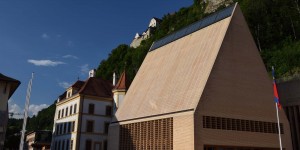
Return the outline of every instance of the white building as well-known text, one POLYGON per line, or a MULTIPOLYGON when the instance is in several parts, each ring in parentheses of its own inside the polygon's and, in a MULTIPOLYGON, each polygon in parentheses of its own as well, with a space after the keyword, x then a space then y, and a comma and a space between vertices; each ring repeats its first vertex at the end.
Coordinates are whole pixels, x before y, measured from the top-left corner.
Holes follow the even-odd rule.
POLYGON ((6 76, 0 73, 0 150, 2 150, 4 145, 5 136, 7 124, 8 118, 8 101, 20 84, 20 81, 14 79, 6 76))
POLYGON ((160 19, 153 17, 150 21, 150 22, 146 31, 144 31, 141 35, 138 33, 137 32, 133 40, 130 45, 130 47, 136 48, 140 45, 142 41, 149 38, 152 34, 156 28, 157 26, 158 28, 159 24, 161 21, 160 19))
POLYGON ((108 127, 111 120, 112 114, 113 100, 112 89, 113 87, 111 83, 100 78, 94 77, 94 73, 90 72, 90 77, 85 81, 81 81, 79 80, 67 89, 59 98, 56 105, 56 109, 54 121, 53 133, 53 137, 51 147, 52 150, 98 150, 107 150, 107 143, 108 127))

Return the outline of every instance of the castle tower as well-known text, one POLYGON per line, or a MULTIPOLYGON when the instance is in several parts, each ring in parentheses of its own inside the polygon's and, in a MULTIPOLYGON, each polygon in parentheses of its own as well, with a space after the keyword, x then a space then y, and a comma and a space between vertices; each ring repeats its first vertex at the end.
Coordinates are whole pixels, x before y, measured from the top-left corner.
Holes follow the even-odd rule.
POLYGON ((112 90, 114 98, 114 113, 116 112, 118 108, 122 105, 125 95, 129 86, 129 83, 126 77, 126 75, 125 70, 121 75, 118 82, 115 86, 113 90, 112 90))

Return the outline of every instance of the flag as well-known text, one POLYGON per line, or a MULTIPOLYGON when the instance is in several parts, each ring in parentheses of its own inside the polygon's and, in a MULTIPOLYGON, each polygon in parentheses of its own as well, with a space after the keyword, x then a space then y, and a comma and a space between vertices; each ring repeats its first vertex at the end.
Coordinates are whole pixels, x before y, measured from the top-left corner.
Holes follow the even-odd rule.
POLYGON ((275 75, 275 71, 273 65, 272 68, 272 72, 273 80, 273 84, 274 98, 275 103, 276 101, 277 107, 281 109, 281 106, 279 98, 276 84, 275 75))

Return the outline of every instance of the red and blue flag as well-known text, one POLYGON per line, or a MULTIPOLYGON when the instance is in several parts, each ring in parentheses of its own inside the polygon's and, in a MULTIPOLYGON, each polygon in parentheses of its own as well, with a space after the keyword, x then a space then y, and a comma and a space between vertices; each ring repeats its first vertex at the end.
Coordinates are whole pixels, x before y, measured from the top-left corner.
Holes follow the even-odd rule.
POLYGON ((277 105, 277 107, 281 109, 281 106, 279 98, 276 84, 275 75, 274 67, 272 67, 272 71, 273 81, 273 87, 274 95, 274 99, 277 105))

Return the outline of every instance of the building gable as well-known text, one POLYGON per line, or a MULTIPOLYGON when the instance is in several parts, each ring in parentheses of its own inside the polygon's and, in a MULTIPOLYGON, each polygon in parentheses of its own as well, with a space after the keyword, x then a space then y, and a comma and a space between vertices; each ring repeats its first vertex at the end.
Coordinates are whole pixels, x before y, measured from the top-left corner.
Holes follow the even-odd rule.
MULTIPOLYGON (((195 139, 202 142, 196 142, 195 149, 208 145, 215 145, 217 140, 219 145, 236 145, 237 143, 241 146, 248 147, 255 145, 258 147, 278 147, 278 136, 276 127, 277 123, 276 114, 275 103, 273 99, 273 93, 272 82, 266 71, 265 67, 246 22, 242 14, 241 10, 238 6, 236 7, 221 47, 199 102, 195 114, 195 139), (207 126, 207 120, 212 121, 211 117, 215 122, 207 126), (264 127, 272 125, 271 124, 275 125, 273 130, 264 127), (249 128, 246 126, 249 122, 249 128), (239 140, 235 139, 239 136, 239 140)), ((283 129, 282 139, 284 144, 284 148, 291 149, 289 128, 287 119, 283 111, 280 111, 280 118, 283 125, 283 129)))
POLYGON ((170 39, 172 35, 154 43, 141 66, 125 97, 123 105, 119 109, 116 114, 116 117, 119 121, 129 119, 175 112, 187 110, 196 108, 217 55, 229 24, 230 23, 232 7, 230 7, 229 16, 225 16, 222 18, 223 13, 213 15, 208 17, 198 24, 194 24, 178 32, 174 33, 174 42, 166 43, 166 39, 170 39), (182 34, 183 30, 191 34, 182 34))
MULTIPOLYGON (((227 8, 155 42, 150 49, 127 93, 124 102, 117 112, 116 117, 110 127, 110 140, 109 149, 125 149, 138 147, 142 149, 163 149, 167 147, 172 147, 166 149, 221 149, 225 148, 232 149, 278 149, 278 129, 276 121, 275 103, 273 101, 272 83, 268 75, 245 20, 239 7, 235 5, 227 8), (160 133, 169 133, 164 136, 160 133)), ((281 110, 280 114, 283 145, 285 149, 291 149, 290 132, 287 119, 281 110)))

